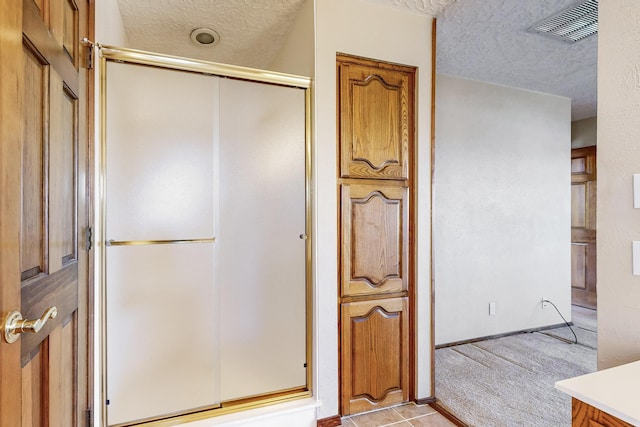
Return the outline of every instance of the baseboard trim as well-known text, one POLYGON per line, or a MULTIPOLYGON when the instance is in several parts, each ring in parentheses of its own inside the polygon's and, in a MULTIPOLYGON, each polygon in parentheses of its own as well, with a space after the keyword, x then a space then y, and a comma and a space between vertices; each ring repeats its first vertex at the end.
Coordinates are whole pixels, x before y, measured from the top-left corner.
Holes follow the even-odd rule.
POLYGON ((423 398, 415 399, 414 402, 418 405, 428 405, 436 403, 437 399, 434 397, 429 397, 427 398, 423 398))
POLYGON ((470 427, 454 415, 447 410, 447 409, 442 406, 436 401, 435 403, 431 403, 431 407, 435 409, 435 410, 446 418, 457 426, 460 427, 470 427))
MULTIPOLYGON (((436 349, 445 348, 460 345, 468 344, 486 340, 501 338, 525 333, 530 333, 539 332, 551 329, 568 326, 564 323, 560 323, 558 324, 552 325, 536 328, 527 329, 510 332, 499 334, 480 337, 448 343, 434 346, 436 349)), ((569 325, 573 326, 573 322, 569 322, 569 325)))
POLYGON ((317 427, 334 427, 341 426, 341 418, 338 414, 334 416, 325 418, 317 420, 317 427))

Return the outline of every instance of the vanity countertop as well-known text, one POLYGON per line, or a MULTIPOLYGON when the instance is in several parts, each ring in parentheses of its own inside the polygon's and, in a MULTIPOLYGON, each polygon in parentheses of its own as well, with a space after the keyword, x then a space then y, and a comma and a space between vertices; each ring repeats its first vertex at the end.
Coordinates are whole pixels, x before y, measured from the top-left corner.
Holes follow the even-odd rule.
POLYGON ((564 380, 555 383, 556 388, 587 404, 636 426, 640 426, 640 360, 631 363, 564 380))

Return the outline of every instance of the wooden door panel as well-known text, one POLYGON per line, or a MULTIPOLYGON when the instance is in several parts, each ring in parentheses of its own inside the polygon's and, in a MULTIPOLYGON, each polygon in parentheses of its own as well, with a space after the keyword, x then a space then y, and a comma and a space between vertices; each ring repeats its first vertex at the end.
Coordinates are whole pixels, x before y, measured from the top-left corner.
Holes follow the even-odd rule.
POLYGON ((586 209, 586 183, 576 183, 571 186, 571 208, 572 206, 571 214, 571 227, 584 228, 586 225, 586 218, 587 214, 586 209))
POLYGON ((346 303, 342 305, 342 415, 366 411, 403 402, 408 399, 409 370, 408 339, 408 298, 395 298, 381 300, 346 303))
POLYGON ((572 244, 571 253, 571 273, 572 303, 591 308, 595 308, 597 299, 596 292, 596 193, 597 189, 596 172, 596 151, 595 146, 572 150, 571 168, 572 172, 571 195, 571 240, 572 244))
POLYGON ((359 185, 344 184, 342 188, 342 296, 362 295, 406 291, 408 286, 408 189, 403 187, 359 185))
POLYGON ((48 111, 48 67, 30 46, 24 46, 24 78, 25 86, 23 115, 24 119, 23 133, 22 190, 21 234, 21 279, 25 280, 47 271, 46 263, 48 243, 46 239, 47 217, 46 212, 47 194, 43 191, 47 188, 48 164, 47 135, 45 131, 45 122, 48 111))
POLYGON ((63 82, 56 73, 52 73, 50 83, 50 114, 51 118, 50 137, 50 163, 56 167, 50 169, 50 184, 49 189, 50 205, 49 209, 50 227, 50 250, 49 259, 51 272, 57 271, 67 264, 77 259, 77 233, 76 192, 77 124, 77 100, 70 90, 64 86, 63 82))
POLYGON ((10 0, 3 4, 2 24, 3 36, 0 41, 0 76, 3 94, 0 110, 4 131, 0 131, 2 164, 0 217, 3 248, 0 264, 0 309, 3 317, 13 311, 19 311, 24 319, 39 319, 49 307, 57 307, 57 316, 47 321, 38 333, 23 333, 15 344, 0 343, 0 426, 86 426, 86 411, 91 391, 87 388, 89 331, 88 298, 89 283, 88 254, 79 247, 78 231, 80 224, 88 224, 85 192, 87 188, 88 142, 92 120, 88 114, 80 122, 79 111, 87 111, 90 87, 87 71, 79 66, 80 47, 79 27, 80 17, 86 21, 83 36, 90 37, 89 8, 87 1, 50 0, 46 1, 10 0), (79 141, 80 134, 85 142, 81 151, 79 141), (12 22, 5 14, 16 18, 12 22))
POLYGON ((341 177, 356 177, 390 179, 408 179, 408 158, 413 136, 413 69, 409 67, 394 66, 390 64, 373 63, 370 65, 351 63, 349 58, 339 59, 338 65, 339 91, 339 109, 340 169, 341 177))
POLYGON ((572 282, 571 284, 573 288, 586 289, 586 269, 587 263, 586 244, 572 244, 571 248, 572 270, 572 282))

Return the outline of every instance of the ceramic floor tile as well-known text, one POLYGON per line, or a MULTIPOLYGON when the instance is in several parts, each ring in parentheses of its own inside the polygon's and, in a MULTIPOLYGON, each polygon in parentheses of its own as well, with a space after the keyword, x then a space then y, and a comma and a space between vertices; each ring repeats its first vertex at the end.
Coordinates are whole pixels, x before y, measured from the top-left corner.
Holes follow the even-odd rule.
POLYGON ((356 424, 347 417, 343 417, 341 421, 341 425, 344 427, 357 427, 356 424))
POLYGON ((450 421, 439 413, 434 413, 432 414, 423 416, 418 418, 412 419, 409 421, 411 426, 416 427, 455 427, 455 424, 450 421))
POLYGON ((405 405, 394 407, 393 409, 400 414, 403 418, 408 419, 428 414, 435 412, 433 408, 428 405, 417 405, 414 403, 410 403, 405 405))
POLYGON ((392 409, 385 409, 382 410, 354 416, 350 417, 357 427, 379 427, 405 420, 397 412, 392 409))

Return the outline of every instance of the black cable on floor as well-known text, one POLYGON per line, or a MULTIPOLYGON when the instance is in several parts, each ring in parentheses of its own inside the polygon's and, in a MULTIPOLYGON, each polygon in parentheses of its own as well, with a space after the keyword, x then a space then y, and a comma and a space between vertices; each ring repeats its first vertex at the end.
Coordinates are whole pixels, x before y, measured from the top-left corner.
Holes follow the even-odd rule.
MULTIPOLYGON (((566 320, 557 307, 554 303, 548 300, 542 300, 542 303, 548 303, 552 305, 560 316, 566 325, 571 331, 573 335, 575 340, 572 344, 578 344, 578 341, 577 336, 575 332, 571 326, 566 320)), ((553 336, 556 338, 566 342, 571 343, 570 340, 562 339, 564 338, 553 336)))

